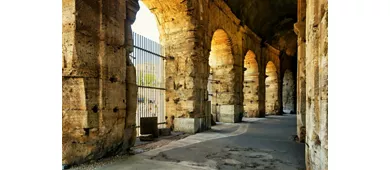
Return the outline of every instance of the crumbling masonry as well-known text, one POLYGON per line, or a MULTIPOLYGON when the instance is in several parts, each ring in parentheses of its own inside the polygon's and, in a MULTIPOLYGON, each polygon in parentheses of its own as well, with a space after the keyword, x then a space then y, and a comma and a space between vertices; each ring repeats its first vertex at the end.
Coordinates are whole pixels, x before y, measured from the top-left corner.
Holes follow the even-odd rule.
MULTIPOLYGON (((161 43, 164 47, 166 58, 166 112, 168 127, 182 118, 198 119, 199 118, 232 123, 239 122, 241 114, 250 117, 264 117, 270 114, 282 115, 286 110, 297 115, 297 134, 300 141, 306 143, 306 169, 327 169, 327 102, 327 27, 328 17, 327 0, 287 0, 279 5, 272 1, 257 1, 243 0, 241 4, 231 0, 224 1, 220 0, 143 0, 144 4, 154 13, 157 19, 161 43), (212 82, 212 91, 218 93, 208 102, 208 79, 211 74, 218 82, 212 82), (282 17, 284 12, 274 13, 268 11, 277 8, 285 8, 294 15, 287 14, 290 18, 282 17), (256 19, 251 16, 263 16, 256 19)), ((63 164, 77 164, 125 151, 135 144, 135 117, 137 105, 137 90, 135 69, 128 56, 133 49, 131 24, 136 20, 136 14, 139 8, 138 0, 63 0, 63 68, 62 83, 63 105, 62 109, 63 121, 63 164)))

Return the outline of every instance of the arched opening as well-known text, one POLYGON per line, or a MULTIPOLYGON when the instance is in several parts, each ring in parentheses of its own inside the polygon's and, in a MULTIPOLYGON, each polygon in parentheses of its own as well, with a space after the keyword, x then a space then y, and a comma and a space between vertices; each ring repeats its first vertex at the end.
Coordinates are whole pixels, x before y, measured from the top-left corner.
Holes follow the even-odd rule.
POLYGON ((289 70, 286 70, 284 74, 283 83, 282 99, 283 101, 283 111, 284 113, 288 113, 295 112, 294 108, 295 86, 293 77, 293 73, 289 70))
POLYGON ((277 69, 273 62, 269 61, 266 66, 266 77, 265 81, 266 89, 266 114, 268 115, 273 114, 277 114, 279 109, 278 98, 278 78, 277 69))
POLYGON ((156 17, 160 34, 160 42, 163 46, 165 59, 164 57, 165 68, 164 72, 165 76, 165 114, 166 127, 175 130, 193 133, 192 131, 198 129, 195 125, 193 130, 188 128, 187 119, 194 119, 207 119, 201 122, 203 131, 204 127, 209 128, 208 124, 204 126, 203 125, 210 122, 210 118, 209 114, 205 112, 206 106, 206 90, 207 78, 209 70, 207 62, 202 57, 201 61, 197 55, 204 48, 199 46, 197 37, 197 31, 192 31, 199 25, 193 20, 198 17, 194 15, 190 11, 189 3, 184 3, 180 1, 143 0, 142 1, 156 17))
POLYGON ((222 121, 223 117, 222 119, 220 112, 220 106, 225 105, 234 104, 234 79, 233 64, 234 62, 231 47, 231 43, 226 31, 219 29, 214 32, 212 39, 211 46, 211 50, 209 58, 210 74, 208 86, 209 101, 211 101, 211 113, 213 117, 214 121, 222 121))
POLYGON ((136 74, 136 83, 138 87, 137 96, 136 124, 137 128, 137 135, 144 134, 148 134, 153 133, 148 130, 153 129, 154 136, 156 136, 154 126, 158 124, 158 128, 164 128, 165 116, 165 76, 164 53, 164 49, 160 43, 160 34, 156 17, 142 1, 138 1, 140 8, 137 13, 135 22, 131 25, 133 33, 132 36, 134 48, 130 56, 131 61, 135 68, 136 74))
POLYGON ((244 83, 243 87, 244 101, 244 116, 247 117, 258 117, 259 115, 259 103, 258 90, 259 82, 258 78, 259 74, 258 69, 258 65, 256 60, 256 56, 253 52, 249 50, 246 54, 244 60, 244 66, 246 70, 244 72, 244 83))
POLYGON ((140 8, 138 12, 137 13, 135 22, 131 25, 133 32, 134 32, 147 38, 158 43, 160 42, 159 37, 160 39, 160 35, 158 27, 158 23, 156 19, 156 17, 141 0, 139 1, 138 1, 140 8))

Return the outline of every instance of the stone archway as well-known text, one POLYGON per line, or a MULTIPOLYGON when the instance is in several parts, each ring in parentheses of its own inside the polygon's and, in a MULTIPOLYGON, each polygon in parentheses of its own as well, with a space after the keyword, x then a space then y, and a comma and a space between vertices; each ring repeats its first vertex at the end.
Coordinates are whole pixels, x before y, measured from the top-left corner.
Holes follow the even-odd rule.
POLYGON ((266 66, 266 77, 265 81, 266 89, 266 113, 267 115, 274 114, 278 114, 279 109, 278 88, 278 76, 277 69, 275 65, 272 61, 269 61, 266 66))
MULTIPOLYGON (((187 12, 189 7, 187 3, 180 3, 180 1, 141 0, 156 17, 157 22, 160 35, 160 42, 164 47, 164 52, 166 57, 165 64, 165 108, 167 127, 174 129, 180 129, 178 122, 175 127, 174 122, 179 120, 179 118, 187 118, 202 117, 204 113, 202 108, 204 108, 203 99, 204 90, 196 84, 198 78, 189 74, 195 71, 199 65, 198 61, 199 57, 193 54, 194 51, 201 50, 201 48, 193 43, 196 38, 195 31, 192 31, 195 26, 193 22, 194 16, 187 12)), ((208 64, 204 61, 204 68, 208 64)))
POLYGON ((230 39, 225 31, 221 29, 219 29, 214 32, 212 39, 211 46, 211 50, 209 58, 210 75, 208 89, 209 97, 211 97, 211 112, 215 121, 220 121, 225 122, 225 117, 220 114, 221 105, 234 105, 234 79, 235 75, 233 69, 234 60, 233 59, 231 43, 230 39))
POLYGON ((283 103, 283 111, 284 113, 288 113, 295 112, 294 105, 294 100, 295 94, 294 96, 295 90, 295 85, 294 81, 293 74, 290 70, 287 69, 284 74, 283 83, 282 99, 283 103))
POLYGON ((259 77, 258 64, 256 60, 256 56, 250 49, 246 54, 244 60, 244 66, 246 70, 244 72, 244 85, 243 89, 244 99, 244 116, 249 117, 258 117, 259 115, 259 98, 258 93, 259 81, 259 77))

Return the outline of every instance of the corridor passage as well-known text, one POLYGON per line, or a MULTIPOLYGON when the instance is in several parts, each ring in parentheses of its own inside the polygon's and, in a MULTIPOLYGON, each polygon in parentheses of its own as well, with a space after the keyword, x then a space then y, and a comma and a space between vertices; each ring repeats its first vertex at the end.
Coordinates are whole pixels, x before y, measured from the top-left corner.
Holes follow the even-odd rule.
POLYGON ((179 170, 188 169, 212 169, 231 170, 235 169, 246 170, 252 169, 277 170, 305 170, 305 147, 303 143, 298 143, 293 140, 296 133, 296 116, 288 114, 280 116, 268 116, 265 118, 244 118, 244 122, 233 124, 226 123, 215 126, 210 130, 206 132, 196 134, 177 141, 172 142, 160 148, 129 157, 129 158, 96 168, 99 170, 139 170, 148 169, 146 170, 159 169, 179 170))

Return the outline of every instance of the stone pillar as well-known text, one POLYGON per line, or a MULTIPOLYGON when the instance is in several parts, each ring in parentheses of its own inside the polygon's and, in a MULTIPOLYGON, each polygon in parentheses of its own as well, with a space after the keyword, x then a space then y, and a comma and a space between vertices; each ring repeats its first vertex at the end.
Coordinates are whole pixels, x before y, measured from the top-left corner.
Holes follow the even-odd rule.
MULTIPOLYGON (((128 98, 126 95, 127 84, 126 86, 126 48, 125 44, 126 10, 126 0, 104 0, 100 1, 82 0, 72 0, 68 1, 63 1, 63 69, 62 74, 63 86, 63 106, 62 113, 63 115, 62 164, 78 164, 93 159, 97 159, 102 157, 109 152, 114 153, 121 151, 123 140, 128 98)), ((133 4, 137 4, 137 0, 132 0, 133 4)))
POLYGON ((63 31, 62 35, 63 43, 62 91, 62 129, 63 133, 62 142, 62 164, 73 164, 83 162, 85 157, 97 149, 95 144, 81 144, 98 135, 99 131, 99 119, 101 104, 101 92, 99 87, 100 81, 99 40, 99 12, 94 12, 94 10, 99 11, 100 4, 98 2, 90 4, 81 0, 76 4, 76 0, 63 1, 63 31))
POLYGON ((297 54, 298 52, 297 71, 297 79, 296 77, 297 84, 297 88, 296 92, 297 98, 297 111, 296 109, 297 117, 297 135, 300 142, 304 142, 306 135, 306 63, 306 57, 305 59, 306 51, 306 45, 305 28, 306 4, 306 0, 298 0, 298 22, 294 24, 294 30, 297 35, 297 43, 298 47, 297 54))
POLYGON ((246 70, 244 72, 244 85, 243 89, 244 101, 244 111, 247 115, 245 116, 250 117, 259 117, 259 110, 258 87, 259 81, 258 74, 259 76, 258 67, 255 54, 251 51, 248 51, 245 57, 244 58, 244 66, 246 70))
POLYGON ((309 170, 328 169, 328 4, 327 0, 307 0, 306 17, 306 85, 306 164, 306 168, 309 170))
POLYGON ((293 93, 295 92, 295 82, 293 77, 293 73, 288 69, 287 68, 284 72, 283 81, 283 99, 282 97, 283 103, 283 110, 287 113, 295 112, 294 101, 295 103, 295 97, 293 93))
MULTIPOLYGON (((278 95, 277 99, 278 105, 278 111, 277 115, 282 115, 284 114, 283 109, 283 82, 284 72, 282 72, 282 60, 280 60, 280 63, 278 69, 278 90, 277 95, 278 95)), ((279 58, 282 58, 280 55, 279 58)))
POLYGON ((246 76, 246 80, 244 82, 244 87, 243 91, 244 95, 244 102, 245 106, 244 107, 244 111, 248 114, 245 116, 250 117, 259 117, 259 111, 258 92, 258 83, 259 85, 258 79, 258 75, 254 75, 256 76, 246 76))
POLYGON ((294 89, 295 87, 293 95, 294 103, 293 101, 294 105, 293 106, 294 110, 294 114, 298 113, 297 112, 297 104, 298 106, 297 97, 297 93, 298 95, 297 88, 297 73, 298 75, 297 66, 298 65, 297 62, 298 60, 296 59, 294 63, 295 68, 294 70, 296 71, 293 71, 293 81, 295 82, 293 82, 295 86, 294 85, 294 89))
POLYGON ((137 95, 138 87, 136 84, 136 71, 135 67, 131 61, 129 57, 130 53, 133 52, 133 41, 131 25, 133 24, 136 18, 136 14, 139 9, 138 0, 126 0, 126 13, 125 28, 125 32, 126 64, 126 114, 125 125, 123 145, 123 149, 125 150, 134 145, 136 140, 136 119, 137 99, 137 95))
POLYGON ((265 111, 267 115, 271 114, 272 115, 278 115, 282 114, 281 108, 282 100, 281 102, 282 93, 281 72, 281 63, 279 57, 281 55, 280 51, 276 49, 270 45, 266 43, 265 44, 265 48, 262 55, 264 56, 265 60, 264 59, 265 62, 263 70, 265 71, 265 87, 266 85, 265 92, 266 107, 265 111))
POLYGON ((258 56, 258 60, 256 61, 260 61, 258 64, 259 75, 258 79, 259 78, 258 96, 259 100, 259 117, 265 117, 266 115, 266 100, 265 102, 266 96, 266 86, 265 82, 266 76, 266 68, 265 70, 266 63, 266 54, 265 54, 268 49, 262 46, 261 49, 261 56, 258 56))
MULTIPOLYGON (((174 119, 177 118, 202 118, 206 115, 204 111, 206 107, 205 94, 208 75, 207 64, 203 52, 203 33, 202 28, 199 24, 199 10, 198 3, 191 1, 187 1, 183 3, 179 3, 176 1, 143 0, 144 4, 156 15, 160 34, 160 41, 164 48, 166 60, 165 66, 166 90, 166 112, 168 127, 175 129, 174 122, 181 122, 174 119)), ((197 121, 188 121, 192 123, 197 121)), ((184 121, 186 119, 180 119, 184 121)), ((181 125, 184 123, 178 123, 181 125)))
POLYGON ((200 78, 197 78, 196 66, 195 61, 197 56, 195 38, 188 29, 184 27, 182 31, 171 34, 165 34, 164 37, 170 40, 165 42, 164 46, 166 50, 166 54, 167 58, 166 63, 166 111, 169 121, 174 117, 179 118, 193 118, 202 114, 201 111, 200 101, 204 101, 204 93, 198 85, 200 78))

